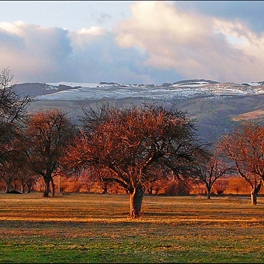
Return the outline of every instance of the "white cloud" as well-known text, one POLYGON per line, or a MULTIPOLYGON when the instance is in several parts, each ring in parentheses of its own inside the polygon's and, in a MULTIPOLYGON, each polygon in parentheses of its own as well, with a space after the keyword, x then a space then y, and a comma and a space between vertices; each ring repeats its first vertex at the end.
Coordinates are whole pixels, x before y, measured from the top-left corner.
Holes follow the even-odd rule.
POLYGON ((90 35, 98 36, 106 34, 107 30, 105 28, 99 27, 92 27, 88 29, 84 27, 85 28, 83 28, 77 32, 79 33, 77 34, 89 34, 87 35, 91 34, 90 35))
POLYGON ((252 31, 246 26, 240 23, 232 23, 227 21, 221 20, 216 20, 215 18, 214 22, 216 30, 219 32, 226 36, 227 36, 236 40, 234 44, 234 48, 241 50, 245 54, 251 56, 253 56, 262 60, 264 60, 264 53, 263 55, 264 47, 264 32, 260 35, 252 31))
POLYGON ((155 67, 161 69, 172 69, 186 77, 195 78, 209 78, 224 81, 235 81, 239 82, 253 79, 258 80, 263 80, 262 66, 264 62, 264 51, 263 38, 252 32, 242 23, 232 23, 226 20, 218 20, 206 15, 202 15, 192 12, 188 13, 178 9, 174 6, 167 2, 155 1, 149 2, 138 2, 131 7, 132 17, 123 21, 116 29, 117 35, 116 42, 123 48, 127 48, 138 47, 147 51, 150 57, 144 63, 151 67, 155 67))
POLYGON ((230 81, 239 82, 263 80, 264 48, 264 35, 255 32, 240 20, 230 20, 190 11, 181 9, 169 2, 155 1, 144 2, 139 1, 131 5, 131 17, 118 24, 114 31, 110 31, 102 27, 83 27, 77 31, 71 31, 64 28, 54 27, 50 28, 18 21, 13 23, 0 22, 0 50, 1 54, 0 69, 8 67, 14 75, 14 82, 57 82, 61 81, 82 82, 89 82, 112 81, 124 83, 155 83, 172 82, 186 78, 205 78, 223 81, 230 81))
POLYGON ((148 74, 139 69, 140 65, 136 61, 141 63, 143 54, 139 52, 120 49, 114 41, 114 34, 101 27, 83 28, 76 32, 60 28, 50 28, 29 24, 20 21, 13 23, 0 23, 0 49, 1 55, 0 68, 4 68, 8 67, 14 75, 14 82, 53 82, 64 81, 87 82, 113 81, 126 83, 127 82, 141 82, 152 79, 148 74))
POLYGON ((18 35, 20 35, 21 36, 23 31, 21 29, 27 25, 22 21, 17 21, 13 23, 3 22, 0 23, 0 27, 1 29, 13 34, 18 35))

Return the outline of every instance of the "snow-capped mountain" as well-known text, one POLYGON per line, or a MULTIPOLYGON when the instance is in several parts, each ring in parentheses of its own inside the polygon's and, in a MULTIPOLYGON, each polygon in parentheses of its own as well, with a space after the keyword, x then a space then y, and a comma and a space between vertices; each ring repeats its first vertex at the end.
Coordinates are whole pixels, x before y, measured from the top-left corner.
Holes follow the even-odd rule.
POLYGON ((188 116, 197 121, 198 127, 198 132, 202 138, 209 142, 217 141, 222 135, 230 131, 239 121, 247 119, 256 119, 264 122, 264 82, 252 82, 240 84, 232 83, 222 83, 209 80, 200 79, 198 80, 187 80, 171 83, 165 83, 161 85, 149 84, 120 84, 112 82, 90 83, 59 82, 57 83, 31 83, 17 84, 14 88, 19 95, 29 95, 32 99, 26 110, 30 112, 40 111, 55 108, 62 110, 67 113, 72 119, 77 121, 79 116, 83 115, 83 108, 92 107, 101 102, 107 102, 118 107, 136 105, 144 103, 159 103, 167 107, 173 106, 182 111, 186 112, 188 116))
POLYGON ((188 80, 171 83, 165 83, 161 85, 149 84, 120 84, 112 82, 90 83, 82 83, 64 82, 40 84, 19 84, 15 85, 17 91, 19 92, 23 90, 23 95, 27 92, 36 100, 94 100, 103 99, 142 98, 154 100, 170 101, 179 98, 193 98, 201 96, 222 96, 251 95, 264 94, 264 82, 253 82, 241 84, 229 83, 222 83, 209 80, 200 79, 198 80, 188 80), (28 91, 26 88, 28 85, 28 91))

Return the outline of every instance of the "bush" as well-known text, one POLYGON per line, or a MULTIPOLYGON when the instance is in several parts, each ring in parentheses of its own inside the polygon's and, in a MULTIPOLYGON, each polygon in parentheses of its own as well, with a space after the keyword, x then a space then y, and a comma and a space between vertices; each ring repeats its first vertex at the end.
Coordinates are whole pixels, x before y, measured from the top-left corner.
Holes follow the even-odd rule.
POLYGON ((180 181, 178 181, 174 180, 174 181, 169 182, 165 188, 165 194, 168 195, 172 196, 177 195, 189 195, 190 191, 190 189, 184 182, 180 181))

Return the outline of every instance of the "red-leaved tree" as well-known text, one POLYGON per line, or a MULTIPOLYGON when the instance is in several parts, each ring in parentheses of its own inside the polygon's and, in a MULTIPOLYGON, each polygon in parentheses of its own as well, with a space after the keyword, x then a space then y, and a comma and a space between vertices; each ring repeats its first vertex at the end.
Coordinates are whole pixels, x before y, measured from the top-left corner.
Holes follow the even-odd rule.
POLYGON ((167 167, 177 175, 186 175, 190 169, 190 163, 199 148, 196 143, 194 129, 194 125, 186 116, 183 112, 176 110, 167 110, 163 107, 153 105, 149 106, 145 105, 144 106, 118 109, 113 107, 105 106, 99 107, 97 110, 91 109, 86 110, 83 120, 83 128, 80 136, 76 137, 75 142, 68 150, 68 154, 64 158, 64 162, 71 169, 79 169, 94 166, 110 172, 102 180, 115 182, 124 188, 130 195, 130 217, 135 218, 140 216, 142 202, 147 183, 151 182, 156 175, 150 172, 154 168, 159 168, 153 164, 159 164, 161 168, 167 167))

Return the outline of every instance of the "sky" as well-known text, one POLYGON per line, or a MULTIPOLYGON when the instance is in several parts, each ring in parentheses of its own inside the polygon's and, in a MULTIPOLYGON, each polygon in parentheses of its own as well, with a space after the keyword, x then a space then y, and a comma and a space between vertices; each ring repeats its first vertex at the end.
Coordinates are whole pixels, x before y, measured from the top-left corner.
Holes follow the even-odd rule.
POLYGON ((264 1, 0 1, 0 69, 8 68, 13 76, 13 83, 37 82, 67 82, 96 83, 104 81, 125 84, 138 83, 159 84, 189 79, 208 79, 224 82, 234 82, 239 83, 257 81, 264 81, 264 1))

